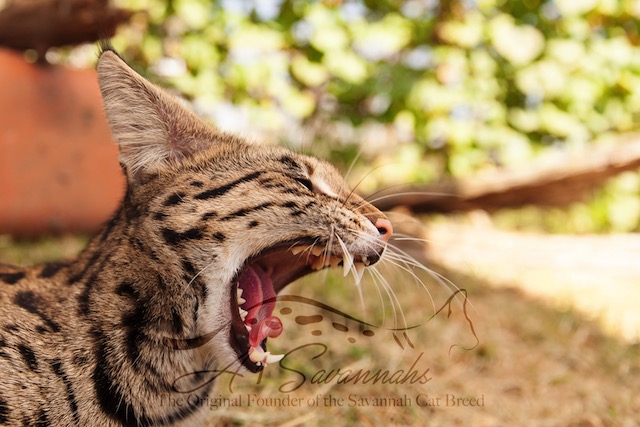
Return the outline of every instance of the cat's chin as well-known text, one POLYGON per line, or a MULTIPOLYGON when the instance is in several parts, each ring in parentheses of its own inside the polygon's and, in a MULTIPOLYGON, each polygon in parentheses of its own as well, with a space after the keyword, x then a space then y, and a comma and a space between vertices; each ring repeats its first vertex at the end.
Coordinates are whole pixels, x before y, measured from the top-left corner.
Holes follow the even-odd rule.
POLYGON ((247 260, 244 266, 232 282, 230 288, 231 324, 229 341, 241 364, 251 372, 258 372, 270 363, 275 363, 282 359, 283 355, 272 355, 267 349, 267 338, 276 338, 282 331, 282 323, 273 313, 278 293, 290 283, 308 274, 325 268, 342 266, 345 275, 352 271, 359 282, 365 267, 378 261, 384 248, 380 248, 365 254, 352 254, 344 248, 338 252, 325 252, 325 245, 314 243, 305 244, 287 242, 264 251, 247 260))

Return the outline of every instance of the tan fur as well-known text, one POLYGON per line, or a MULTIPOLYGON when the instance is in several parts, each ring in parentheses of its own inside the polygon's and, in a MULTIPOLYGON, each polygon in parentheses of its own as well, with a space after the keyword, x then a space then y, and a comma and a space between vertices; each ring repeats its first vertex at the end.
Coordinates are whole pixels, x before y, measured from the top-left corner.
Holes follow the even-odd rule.
POLYGON ((0 265, 0 425, 105 426, 200 425, 206 417, 208 408, 167 405, 168 399, 185 396, 179 392, 192 386, 203 398, 210 391, 209 378, 188 377, 176 390, 175 378, 224 366, 239 369, 238 357, 229 345, 231 283, 248 258, 281 242, 309 237, 328 243, 335 232, 352 252, 380 254, 380 233, 373 224, 383 215, 350 191, 336 170, 327 163, 277 147, 254 145, 211 128, 173 99, 132 71, 112 50, 102 52, 97 68, 107 116, 120 150, 120 161, 128 176, 128 189, 119 211, 76 260, 24 269, 0 265), (211 340, 190 350, 173 349, 167 342, 180 342, 214 332, 211 340))

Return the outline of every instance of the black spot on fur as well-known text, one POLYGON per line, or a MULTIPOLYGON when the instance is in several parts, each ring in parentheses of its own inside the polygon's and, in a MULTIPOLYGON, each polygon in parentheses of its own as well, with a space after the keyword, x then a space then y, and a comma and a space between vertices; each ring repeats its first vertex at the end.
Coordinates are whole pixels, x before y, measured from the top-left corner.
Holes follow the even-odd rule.
POLYGON ((170 196, 163 202, 163 206, 171 206, 179 204, 183 202, 186 195, 185 193, 181 192, 176 192, 170 196))
POLYGON ((120 284, 119 284, 116 289, 115 291, 117 295, 127 297, 131 297, 136 298, 137 292, 134 290, 133 285, 129 282, 124 282, 120 284))
POLYGON ((16 293, 13 302, 20 307, 40 317, 52 332, 60 332, 60 325, 46 314, 42 309, 42 306, 46 304, 39 296, 32 291, 23 291, 16 293))
POLYGON ((80 417, 78 411, 78 406, 74 391, 73 390, 72 384, 68 377, 63 368, 62 363, 59 359, 54 359, 51 363, 52 370, 58 378, 60 378, 66 388, 67 398, 74 420, 78 426, 80 423, 80 417))
POLYGON ((195 198, 199 200, 204 200, 213 198, 221 196, 240 184, 249 182, 259 177, 264 172, 258 171, 252 173, 238 179, 232 182, 219 187, 213 189, 207 190, 196 195, 195 194, 195 198))
POLYGON ((13 273, 0 272, 0 281, 1 281, 8 284, 14 284, 21 280, 26 276, 25 272, 11 272, 13 273))
POLYGON ((226 240, 226 236, 222 233, 220 232, 216 232, 212 237, 217 240, 217 241, 222 242, 226 240))
POLYGON ((173 245, 178 245, 183 242, 189 240, 200 240, 203 236, 201 228, 195 227, 181 233, 171 229, 165 228, 162 229, 162 235, 166 243, 173 245))
POLYGON ((261 224, 260 223, 260 222, 255 220, 251 221, 248 225, 248 227, 249 229, 257 227, 257 226, 261 224))
POLYGON ((183 260, 182 262, 183 270, 189 274, 193 276, 196 272, 195 268, 192 263, 186 260, 183 260))
POLYGON ((198 188, 200 188, 204 186, 204 183, 200 181, 194 181, 189 184, 192 186, 198 188))
POLYGON ((209 220, 207 219, 215 217, 217 216, 217 212, 215 212, 211 211, 213 212, 208 212, 202 215, 201 219, 204 220, 209 220))
POLYGON ((183 334, 184 326, 182 318, 175 308, 172 308, 171 312, 172 314, 172 322, 173 330, 175 334, 179 335, 183 334))
POLYGON ((66 262, 52 262, 46 264, 38 276, 40 278, 46 279, 50 278, 54 276, 62 269, 69 264, 66 262))
POLYGON ((293 201, 290 201, 283 203, 281 206, 285 208, 297 208, 299 207, 297 203, 293 201))
POLYGON ((153 217, 155 220, 162 221, 168 217, 170 215, 161 212, 158 212, 154 213, 153 217))
POLYGON ((19 344, 17 347, 24 361, 32 372, 37 372, 38 368, 38 363, 35 354, 31 348, 23 344, 19 344))
POLYGON ((35 421, 35 427, 49 427, 52 425, 51 424, 47 416, 47 414, 44 410, 40 410, 40 411, 36 420, 35 421))
POLYGON ((6 424, 9 423, 9 415, 10 413, 7 401, 4 398, 0 397, 0 423, 6 424))
POLYGON ((122 316, 122 325, 126 327, 127 331, 126 338, 126 354, 134 368, 139 368, 140 366, 138 359, 140 354, 140 345, 148 339, 144 331, 144 326, 146 323, 148 318, 147 311, 144 305, 138 302, 138 305, 131 311, 122 316))
POLYGON ((299 216, 305 213, 303 212, 305 211, 299 210, 295 210, 297 211, 293 211, 289 214, 292 216, 299 216))

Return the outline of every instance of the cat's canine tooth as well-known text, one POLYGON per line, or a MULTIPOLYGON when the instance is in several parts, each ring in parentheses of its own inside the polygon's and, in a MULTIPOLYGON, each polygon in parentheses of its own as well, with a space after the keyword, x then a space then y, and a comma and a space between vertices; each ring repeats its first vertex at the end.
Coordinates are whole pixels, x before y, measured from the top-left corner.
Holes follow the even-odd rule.
POLYGON ((285 356, 284 354, 276 355, 270 354, 263 360, 265 364, 269 364, 276 363, 283 359, 285 356))
POLYGON ((309 247, 306 246, 297 246, 290 249, 290 250, 293 255, 297 255, 304 251, 309 247))
POLYGON ((241 297, 243 293, 243 289, 238 287, 237 290, 237 298, 240 298, 241 297))
POLYGON ((248 332, 250 332, 252 328, 250 325, 246 325, 245 323, 245 328, 246 328, 248 332))
POLYGON ((238 297, 237 300, 238 305, 241 305, 245 303, 247 301, 244 298, 240 297, 238 297))
POLYGON ((343 272, 343 276, 346 277, 351 269, 354 261, 352 255, 348 252, 346 252, 344 257, 343 272))
POLYGON ((262 348, 258 347, 251 347, 249 351, 249 357, 252 362, 257 363, 261 362, 269 355, 263 351, 262 348))
POLYGON ((317 246, 313 246, 311 250, 311 253, 315 256, 319 256, 323 253, 323 249, 317 246))
POLYGON ((363 255, 362 258, 362 262, 365 266, 369 266, 370 265, 370 261, 368 260, 367 256, 363 255))
POLYGON ((355 263, 354 265, 356 273, 356 284, 360 284, 362 278, 364 273, 365 267, 365 265, 361 263, 355 263))

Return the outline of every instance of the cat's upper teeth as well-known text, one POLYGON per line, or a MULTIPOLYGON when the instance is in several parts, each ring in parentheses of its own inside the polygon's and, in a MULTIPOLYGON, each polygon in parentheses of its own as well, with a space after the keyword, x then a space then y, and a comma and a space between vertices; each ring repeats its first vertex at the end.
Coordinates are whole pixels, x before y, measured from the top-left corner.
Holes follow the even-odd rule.
POLYGON ((304 251, 309 247, 306 246, 298 246, 290 249, 293 255, 297 255, 304 251))
POLYGON ((313 245, 308 246, 296 246, 290 249, 290 251, 294 256, 308 251, 309 264, 313 270, 319 270, 326 266, 337 267, 342 261, 344 277, 346 277, 353 267, 356 266, 356 277, 357 279, 362 277, 365 266, 369 266, 371 264, 367 257, 363 255, 357 262, 353 255, 347 252, 344 257, 327 254, 321 247, 313 245))

